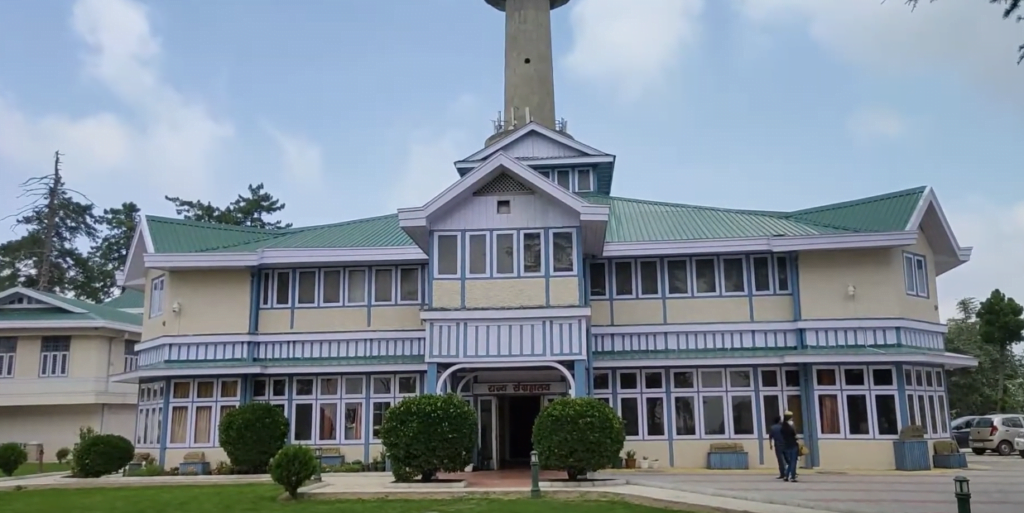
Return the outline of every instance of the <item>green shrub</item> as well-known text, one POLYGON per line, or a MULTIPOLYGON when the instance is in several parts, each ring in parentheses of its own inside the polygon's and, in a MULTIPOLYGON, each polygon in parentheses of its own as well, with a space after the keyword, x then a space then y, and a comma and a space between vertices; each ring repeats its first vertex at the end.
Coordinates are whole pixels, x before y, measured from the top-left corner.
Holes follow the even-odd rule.
POLYGON ((69 448, 63 447, 56 452, 55 456, 58 462, 62 464, 67 460, 71 452, 69 448))
POLYGON ((73 476, 81 478, 97 478, 119 471, 130 463, 134 457, 134 447, 129 440, 119 435, 108 434, 90 435, 85 441, 78 444, 73 454, 73 476))
POLYGON ((443 395, 423 395, 404 399, 387 411, 380 430, 380 438, 391 460, 393 474, 396 480, 403 481, 418 475, 424 482, 432 479, 438 471, 453 472, 461 471, 471 463, 477 436, 477 421, 475 411, 461 398, 453 394, 443 395))
POLYGON ((557 400, 544 409, 537 418, 533 430, 533 446, 538 452, 541 465, 548 469, 566 470, 569 480, 574 480, 590 471, 595 471, 611 467, 622 451, 625 439, 622 421, 612 408, 602 401, 591 398, 568 398, 557 400))
POLYGON ((143 465, 141 469, 131 471, 128 475, 131 477, 155 477, 167 475, 163 467, 153 460, 151 460, 143 465))
POLYGON ((28 458, 27 453, 20 444, 11 442, 0 445, 0 473, 7 477, 12 476, 17 469, 26 462, 28 458))
POLYGON ((288 420, 280 410, 267 403, 250 403, 228 412, 221 420, 219 427, 219 442, 227 455, 235 472, 239 474, 260 474, 266 472, 271 459, 285 446, 289 430, 288 420))
POLYGON ((271 460, 269 466, 269 471, 274 482, 282 486, 292 499, 297 499, 297 491, 304 483, 316 475, 318 463, 314 454, 310 448, 299 445, 289 445, 281 449, 271 460))

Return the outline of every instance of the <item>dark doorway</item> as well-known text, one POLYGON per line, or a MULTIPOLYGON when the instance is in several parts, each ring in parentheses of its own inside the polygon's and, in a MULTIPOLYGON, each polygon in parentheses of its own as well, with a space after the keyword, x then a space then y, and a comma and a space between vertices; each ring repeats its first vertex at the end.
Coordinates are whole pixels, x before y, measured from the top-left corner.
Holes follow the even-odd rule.
POLYGON ((534 423, 541 409, 541 396, 510 396, 507 403, 508 421, 508 452, 507 457, 510 464, 516 465, 529 464, 530 452, 533 448, 532 441, 532 432, 534 423))

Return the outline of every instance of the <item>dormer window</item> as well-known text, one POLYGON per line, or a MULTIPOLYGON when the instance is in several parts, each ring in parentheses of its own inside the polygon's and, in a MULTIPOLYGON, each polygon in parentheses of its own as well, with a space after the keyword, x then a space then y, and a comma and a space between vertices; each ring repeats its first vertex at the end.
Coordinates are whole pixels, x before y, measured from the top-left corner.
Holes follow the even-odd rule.
POLYGON ((576 192, 589 192, 593 190, 591 169, 576 169, 576 192))
POLYGON ((555 171, 555 180, 556 184, 563 188, 567 190, 571 190, 572 184, 572 170, 568 169, 561 169, 555 171))
POLYGON ((566 169, 544 170, 537 171, 541 176, 563 188, 572 192, 593 192, 595 189, 595 178, 592 168, 577 168, 573 169, 565 168, 566 169))

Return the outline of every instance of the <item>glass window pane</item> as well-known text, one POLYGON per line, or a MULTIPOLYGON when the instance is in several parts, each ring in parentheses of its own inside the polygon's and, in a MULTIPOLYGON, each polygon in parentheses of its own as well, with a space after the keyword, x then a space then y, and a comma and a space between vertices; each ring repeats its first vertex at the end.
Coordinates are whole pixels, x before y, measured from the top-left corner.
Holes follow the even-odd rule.
POLYGON ((771 369, 763 369, 760 371, 761 381, 761 387, 768 388, 775 388, 779 387, 778 371, 771 369))
POLYGON ((702 411, 704 426, 703 431, 705 435, 726 435, 726 429, 724 400, 724 396, 702 396, 702 411))
POLYGON ((298 293, 297 304, 306 305, 316 304, 317 271, 313 271, 302 271, 298 272, 298 293))
POLYGON ((819 428, 821 433, 827 435, 837 435, 841 433, 841 420, 839 414, 839 399, 837 395, 831 394, 823 394, 818 397, 819 423, 819 428))
POLYGON ((893 369, 889 368, 876 368, 872 370, 872 385, 876 387, 893 386, 895 385, 893 369))
POLYGON ((377 395, 388 395, 392 394, 392 380, 391 376, 374 376, 372 379, 372 394, 377 395))
POLYGON ((295 410, 293 422, 294 426, 294 440, 307 442, 312 441, 313 425, 313 413, 314 411, 312 403, 299 403, 295 405, 295 410))
POLYGON ((264 379, 258 379, 253 382, 253 397, 267 397, 267 381, 264 379))
POLYGON ((619 391, 632 390, 636 390, 639 388, 638 379, 637 373, 631 372, 626 373, 619 373, 619 391))
POLYGON ((684 295, 689 294, 689 280, 688 261, 684 260, 670 260, 666 262, 666 269, 668 285, 668 294, 674 294, 684 295))
POLYGON ((615 297, 630 296, 634 295, 633 284, 633 261, 618 261, 613 263, 615 290, 615 297))
POLYGON ((345 421, 344 440, 350 441, 362 439, 363 420, 362 417, 362 403, 354 402, 347 402, 344 404, 345 412, 345 421))
POLYGON ((702 389, 724 388, 725 384, 723 374, 721 370, 700 370, 700 385, 702 389))
POLYGON ((591 174, 590 170, 577 170, 577 190, 580 192, 586 192, 592 190, 591 178, 591 174))
POLYGON ((815 370, 817 386, 836 386, 838 385, 836 373, 835 369, 829 368, 819 368, 815 370))
POLYGON ((934 388, 933 375, 932 371, 928 371, 924 373, 925 377, 925 386, 929 388, 934 388))
POLYGON ((776 291, 781 292, 790 292, 788 260, 785 256, 776 256, 776 291))
POLYGON ((287 271, 283 272, 277 272, 275 275, 275 305, 287 305, 290 301, 290 272, 287 271))
POLYGON ((646 397, 645 402, 646 434, 651 437, 660 436, 665 436, 664 402, 664 398, 660 397, 646 397))
POLYGON ((696 293, 701 294, 711 294, 717 292, 717 269, 716 260, 712 259, 694 259, 696 289, 696 293))
POLYGON ((556 173, 556 183, 561 187, 567 190, 571 190, 571 170, 557 170, 556 173))
POLYGON ((280 379, 273 379, 271 385, 271 397, 287 397, 287 379, 282 378, 280 379))
POLYGON ((418 380, 416 376, 400 376, 398 379, 398 394, 414 394, 418 393, 418 380))
POLYGON ((751 372, 748 370, 729 370, 729 386, 735 388, 747 388, 752 386, 751 372))
POLYGON ((915 275, 916 277, 917 291, 918 295, 924 296, 928 296, 928 279, 926 269, 925 260, 919 257, 915 259, 916 267, 916 271, 915 275))
POLYGON ((914 270, 913 255, 904 255, 905 284, 907 292, 912 294, 916 293, 916 284, 914 270))
POLYGON ((220 393, 219 397, 223 399, 234 399, 239 397, 239 380, 223 380, 220 384, 220 393))
POLYGON ((770 258, 766 256, 764 257, 755 257, 752 259, 753 267, 753 280, 755 292, 771 292, 770 258))
POLYGON ((640 291, 641 295, 659 295, 660 291, 660 283, 658 271, 658 261, 639 261, 640 281, 640 291))
POLYGON ((300 378, 295 380, 295 394, 298 396, 312 396, 314 393, 314 378, 300 378))
POLYGON ((319 406, 319 421, 318 440, 325 441, 334 441, 337 437, 337 419, 338 407, 337 403, 321 403, 319 406))
POLYGON ((375 440, 379 438, 380 429, 383 423, 386 413, 391 406, 391 402, 375 402, 372 406, 372 435, 375 440))
POLYGON ((843 386, 866 386, 867 384, 864 369, 860 368, 844 368, 843 373, 845 382, 843 386))
POLYGON ((327 304, 336 304, 341 302, 341 282, 342 270, 330 270, 323 273, 323 278, 321 298, 322 303, 327 304))
POLYGON ((450 234, 445 235, 439 235, 436 240, 437 275, 442 276, 453 276, 458 274, 458 235, 450 234))
POLYGON ((204 405, 202 406, 196 406, 194 410, 193 443, 198 444, 208 444, 212 443, 212 425, 213 405, 204 405))
POLYGON ((339 392, 339 380, 336 378, 320 378, 319 383, 319 395, 324 396, 336 396, 339 392))
POLYGON ((674 397, 675 415, 675 434, 678 436, 696 436, 696 420, 694 397, 687 396, 685 397, 674 397))
POLYGON ((640 436, 639 409, 639 399, 634 397, 625 397, 620 399, 620 415, 624 423, 624 429, 626 437, 635 437, 640 436))
POLYGON ((794 428, 798 434, 802 434, 802 407, 801 396, 798 394, 786 394, 786 410, 792 413, 793 415, 794 428))
POLYGON ((733 428, 733 435, 754 435, 754 413, 752 396, 746 395, 740 396, 732 396, 731 401, 733 428))
POLYGON ((172 399, 187 399, 191 397, 191 382, 185 381, 175 382, 172 385, 172 399))
POLYGON ((868 406, 867 396, 862 394, 855 395, 846 395, 846 408, 848 431, 848 435, 870 435, 870 420, 868 406))
POLYGON ((946 406, 946 399, 944 395, 939 395, 937 399, 939 408, 938 414, 942 433, 946 433, 949 431, 948 426, 948 414, 946 406))
POLYGON ((776 418, 782 419, 781 418, 783 412, 781 404, 781 397, 778 395, 762 395, 762 403, 763 425, 765 430, 766 430, 775 423, 776 418))
POLYGON ((363 395, 363 377, 358 377, 349 376, 344 378, 344 395, 363 395))
POLYGON ((800 374, 798 370, 793 369, 789 369, 784 371, 784 383, 785 387, 790 388, 798 388, 800 385, 800 374))
POLYGON ((928 401, 929 423, 930 428, 929 431, 932 434, 938 434, 939 432, 937 418, 937 409, 934 395, 928 395, 928 401))
POLYGON ((746 292, 746 283, 744 269, 744 258, 722 258, 723 274, 723 288, 725 293, 739 293, 746 292))
POLYGON ((896 395, 875 395, 875 412, 878 429, 878 435, 898 435, 899 428, 898 425, 898 415, 896 395))
POLYGON ((468 250, 469 270, 469 274, 474 275, 482 275, 487 273, 487 234, 470 234, 468 238, 469 252, 468 250))
POLYGON ((602 373, 595 373, 593 377, 593 389, 596 391, 606 391, 611 389, 610 384, 610 375, 607 373, 600 372, 602 373))
POLYGON ((514 274, 515 270, 514 266, 515 256, 515 234, 511 233, 500 233, 494 235, 495 239, 495 270, 496 274, 504 274, 502 275, 514 274))
POLYGON ((673 377, 673 388, 678 389, 691 389, 695 388, 695 380, 694 371, 673 371, 672 375, 673 377))
POLYGON ((374 303, 387 303, 393 301, 393 292, 394 288, 393 277, 393 270, 389 268, 383 269, 374 269, 374 303))
POLYGON ((556 232, 552 234, 553 250, 553 260, 552 264, 553 268, 553 272, 575 272, 575 267, 574 234, 571 232, 556 232))
POLYGON ((522 235, 522 247, 523 273, 542 273, 542 234, 538 232, 529 232, 522 235))
POLYGON ((418 268, 400 268, 400 300, 403 302, 417 302, 420 300, 419 293, 420 277, 418 268))
POLYGON ((644 388, 647 390, 658 390, 664 388, 663 375, 663 371, 644 371, 644 388))
POLYGON ((367 274, 365 270, 359 269, 348 271, 347 284, 347 295, 346 302, 349 304, 362 304, 366 302, 366 278, 367 274))
POLYGON ((593 262, 589 264, 589 270, 590 292, 591 297, 607 297, 607 284, 606 267, 604 262, 593 262))

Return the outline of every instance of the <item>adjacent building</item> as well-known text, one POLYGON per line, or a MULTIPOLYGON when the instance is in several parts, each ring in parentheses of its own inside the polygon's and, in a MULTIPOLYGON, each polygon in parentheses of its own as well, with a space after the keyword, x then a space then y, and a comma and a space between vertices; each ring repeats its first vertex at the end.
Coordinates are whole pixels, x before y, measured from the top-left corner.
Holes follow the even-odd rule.
POLYGON ((141 336, 141 315, 122 310, 23 288, 15 288, 0 292, 0 442, 43 442, 46 459, 53 460, 59 447, 72 447, 77 440, 80 427, 89 426, 102 432, 118 434, 134 440, 138 387, 134 384, 110 382, 109 377, 136 370, 135 344, 141 336))
POLYGON ((616 156, 577 141, 554 116, 549 12, 567 0, 487 0, 506 14, 506 110, 483 149, 455 163, 452 185, 429 201, 388 215, 302 228, 266 230, 144 216, 122 278, 125 287, 145 293, 138 367, 112 379, 140 385, 140 446, 157 450, 166 465, 176 465, 187 451, 203 450, 210 460, 226 459, 218 445, 218 418, 248 401, 266 401, 279 407, 291 421, 290 442, 336 448, 349 460, 369 460, 381 451, 377 431, 388 408, 406 396, 450 392, 461 394, 479 412, 478 470, 521 464, 528 458, 533 418, 547 403, 561 396, 593 396, 609 403, 624 419, 628 449, 668 467, 703 467, 710 442, 742 442, 752 467, 774 465, 765 435, 771 420, 789 409, 811 453, 803 464, 810 467, 893 469, 892 441, 904 425, 920 424, 932 440, 949 437, 946 369, 977 365, 972 358, 945 352, 935 278, 968 262, 971 250, 958 244, 932 188, 920 187, 844 202, 775 213, 615 197, 616 156))

